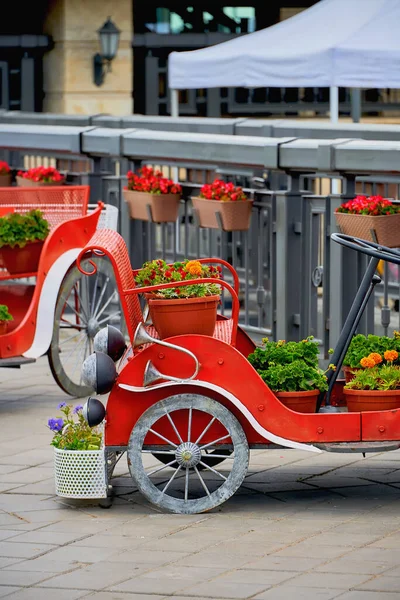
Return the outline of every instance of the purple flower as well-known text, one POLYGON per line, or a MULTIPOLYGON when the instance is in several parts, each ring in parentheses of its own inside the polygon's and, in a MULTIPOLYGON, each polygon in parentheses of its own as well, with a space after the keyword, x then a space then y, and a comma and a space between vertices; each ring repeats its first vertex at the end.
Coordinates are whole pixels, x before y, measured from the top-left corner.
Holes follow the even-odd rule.
POLYGON ((78 414, 78 412, 80 412, 83 408, 83 406, 81 405, 77 405, 73 410, 73 414, 78 414))
POLYGON ((64 426, 64 422, 62 418, 56 419, 52 418, 48 420, 48 426, 52 431, 57 432, 61 431, 64 426))
POLYGON ((65 402, 61 402, 58 406, 57 408, 60 410, 61 409, 65 407, 66 405, 66 403, 65 402))

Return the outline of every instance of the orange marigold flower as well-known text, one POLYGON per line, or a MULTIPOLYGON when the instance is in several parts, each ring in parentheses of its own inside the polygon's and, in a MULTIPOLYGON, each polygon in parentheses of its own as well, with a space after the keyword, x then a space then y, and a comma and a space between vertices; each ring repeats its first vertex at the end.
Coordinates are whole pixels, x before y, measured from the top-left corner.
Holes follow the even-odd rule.
POLYGON ((372 358, 368 357, 365 357, 360 360, 360 362, 361 366, 365 368, 371 368, 375 366, 375 362, 372 358))
POLYGON ((398 352, 394 350, 388 350, 384 352, 384 357, 387 361, 391 362, 395 361, 398 357, 398 352))
POLYGON ((202 266, 200 262, 195 260, 191 260, 193 261, 189 261, 185 266, 185 269, 190 275, 194 275, 199 276, 202 274, 202 266))
POLYGON ((382 358, 380 354, 375 352, 376 353, 372 353, 367 357, 370 358, 373 360, 374 360, 375 364, 379 364, 382 362, 382 358))

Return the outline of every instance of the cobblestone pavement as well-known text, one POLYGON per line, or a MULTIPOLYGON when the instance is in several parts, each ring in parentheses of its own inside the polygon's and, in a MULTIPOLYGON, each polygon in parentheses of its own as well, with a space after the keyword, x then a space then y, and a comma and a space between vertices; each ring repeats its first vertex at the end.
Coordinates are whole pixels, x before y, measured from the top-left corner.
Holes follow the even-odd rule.
POLYGON ((54 495, 51 435, 44 425, 64 396, 53 382, 46 360, 42 359, 37 364, 25 366, 22 370, 0 370, 1 437, 0 442, 0 596, 16 600, 71 600, 87 598, 95 600, 160 600, 164 598, 288 600, 397 600, 400 596, 400 455, 396 452, 370 455, 364 459, 359 455, 315 455, 293 450, 253 451, 246 483, 233 498, 218 509, 204 515, 186 516, 163 514, 148 504, 132 485, 125 462, 119 462, 115 484, 117 497, 108 511, 88 502, 70 503, 54 495))

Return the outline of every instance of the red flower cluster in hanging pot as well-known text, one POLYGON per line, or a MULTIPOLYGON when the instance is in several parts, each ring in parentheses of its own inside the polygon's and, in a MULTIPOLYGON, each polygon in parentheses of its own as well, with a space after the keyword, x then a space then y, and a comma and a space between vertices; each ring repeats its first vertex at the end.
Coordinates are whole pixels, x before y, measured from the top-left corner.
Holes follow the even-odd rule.
POLYGON ((241 187, 237 186, 230 182, 226 182, 217 179, 211 184, 207 184, 203 185, 200 191, 200 198, 203 198, 211 200, 224 201, 241 201, 248 200, 241 187))
POLYGON ((395 204, 381 196, 370 196, 368 197, 359 195, 354 199, 342 204, 335 212, 342 213, 375 216, 392 215, 400 212, 400 204, 395 204))
POLYGON ((138 175, 130 171, 127 174, 128 183, 127 190, 145 192, 159 195, 162 194, 180 194, 182 190, 181 186, 170 179, 164 177, 160 171, 156 171, 150 167, 142 167, 140 170, 138 175))
POLYGON ((8 175, 10 172, 10 168, 7 162, 3 161, 0 161, 0 175, 8 175))
POLYGON ((62 183, 64 181, 64 177, 56 168, 52 167, 45 167, 41 166, 36 168, 32 168, 24 172, 20 170, 17 175, 25 179, 31 180, 35 182, 48 183, 54 183, 58 182, 62 183))

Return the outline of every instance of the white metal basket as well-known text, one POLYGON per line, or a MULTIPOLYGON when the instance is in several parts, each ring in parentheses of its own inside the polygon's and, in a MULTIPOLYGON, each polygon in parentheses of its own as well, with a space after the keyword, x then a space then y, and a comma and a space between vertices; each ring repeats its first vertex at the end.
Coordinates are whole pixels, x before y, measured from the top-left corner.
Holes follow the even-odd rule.
MULTIPOLYGON (((118 220, 119 210, 114 205, 106 204, 101 212, 97 228, 100 229, 111 229, 117 231, 118 227, 118 220)), ((88 204, 88 211, 91 212, 97 208, 97 204, 88 204)))
POLYGON ((108 475, 112 473, 106 462, 106 456, 105 449, 84 451, 80 450, 67 450, 54 448, 54 461, 56 493, 59 497, 89 499, 94 498, 98 499, 107 497, 108 485, 108 475))

